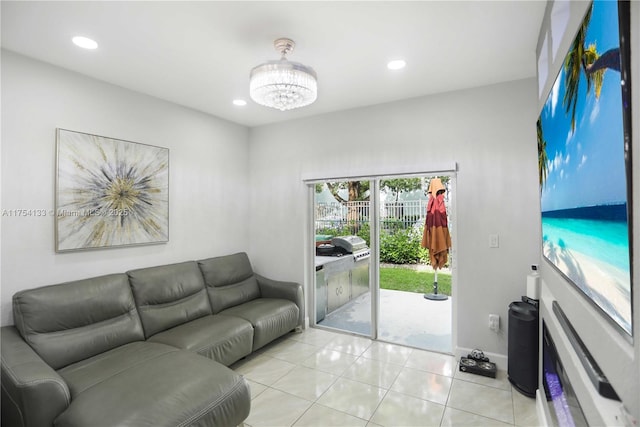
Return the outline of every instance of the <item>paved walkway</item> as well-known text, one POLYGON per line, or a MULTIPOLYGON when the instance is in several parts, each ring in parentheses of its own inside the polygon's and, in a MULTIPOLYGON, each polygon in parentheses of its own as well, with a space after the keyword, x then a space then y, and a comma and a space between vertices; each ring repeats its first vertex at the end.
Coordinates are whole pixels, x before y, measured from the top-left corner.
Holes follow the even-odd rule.
MULTIPOLYGON (((413 347, 447 353, 452 353, 451 322, 452 322, 451 297, 444 301, 433 301, 425 299, 423 294, 400 291, 380 289, 380 316, 378 338, 381 340, 413 347)), ((369 336, 371 335, 371 295, 367 292, 327 316, 319 325, 340 329, 369 336)))

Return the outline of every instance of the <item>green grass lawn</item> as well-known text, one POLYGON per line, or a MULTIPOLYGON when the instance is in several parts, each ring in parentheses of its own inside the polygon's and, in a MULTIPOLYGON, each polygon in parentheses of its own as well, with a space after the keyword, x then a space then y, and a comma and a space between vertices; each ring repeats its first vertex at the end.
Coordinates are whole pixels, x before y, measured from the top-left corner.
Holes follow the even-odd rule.
MULTIPOLYGON (((380 287, 383 289, 397 290, 402 291, 420 293, 429 293, 433 291, 434 273, 426 271, 417 271, 412 269, 380 267, 380 287)), ((451 294, 451 275, 447 273, 438 272, 438 293, 444 294, 450 296, 451 294)))

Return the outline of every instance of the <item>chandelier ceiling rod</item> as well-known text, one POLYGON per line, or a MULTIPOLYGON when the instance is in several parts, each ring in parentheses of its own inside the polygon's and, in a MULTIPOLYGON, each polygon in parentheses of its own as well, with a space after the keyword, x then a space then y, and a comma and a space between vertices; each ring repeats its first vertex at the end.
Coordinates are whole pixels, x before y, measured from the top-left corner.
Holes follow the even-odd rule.
POLYGON ((286 56, 293 51, 295 47, 295 43, 293 40, 286 38, 279 38, 274 41, 274 46, 281 55, 281 59, 286 59, 286 56))

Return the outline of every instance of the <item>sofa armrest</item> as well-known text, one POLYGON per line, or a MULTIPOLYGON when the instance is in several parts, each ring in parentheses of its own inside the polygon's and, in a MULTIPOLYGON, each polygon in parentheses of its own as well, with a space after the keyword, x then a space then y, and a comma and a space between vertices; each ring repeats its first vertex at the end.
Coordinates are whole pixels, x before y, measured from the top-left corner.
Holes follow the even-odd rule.
POLYGON ((43 361, 35 352, 22 338, 14 326, 5 326, 0 328, 1 352, 1 383, 2 425, 27 427, 36 426, 52 426, 55 418, 69 406, 71 398, 68 386, 57 372, 43 361))
POLYGON ((299 312, 298 327, 304 327, 305 312, 305 304, 303 288, 301 284, 294 282, 289 282, 272 280, 256 274, 257 281, 259 286, 262 297, 269 298, 278 298, 290 300, 298 306, 299 312))

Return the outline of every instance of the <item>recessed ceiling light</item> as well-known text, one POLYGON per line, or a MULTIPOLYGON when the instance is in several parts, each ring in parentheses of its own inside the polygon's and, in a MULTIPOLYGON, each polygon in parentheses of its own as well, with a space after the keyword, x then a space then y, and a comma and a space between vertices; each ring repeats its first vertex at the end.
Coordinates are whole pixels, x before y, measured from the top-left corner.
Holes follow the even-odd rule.
POLYGON ((406 66, 406 62, 403 60, 393 60, 389 62, 388 61, 387 68, 391 70, 398 70, 403 68, 406 66))
POLYGON ((76 45, 82 48, 92 50, 97 48, 98 46, 97 42, 93 40, 86 37, 81 36, 77 36, 72 38, 72 42, 76 45))
POLYGON ((235 99, 234 101, 233 99, 233 104, 237 106, 246 106, 247 104, 247 102, 245 100, 241 99, 235 99))

